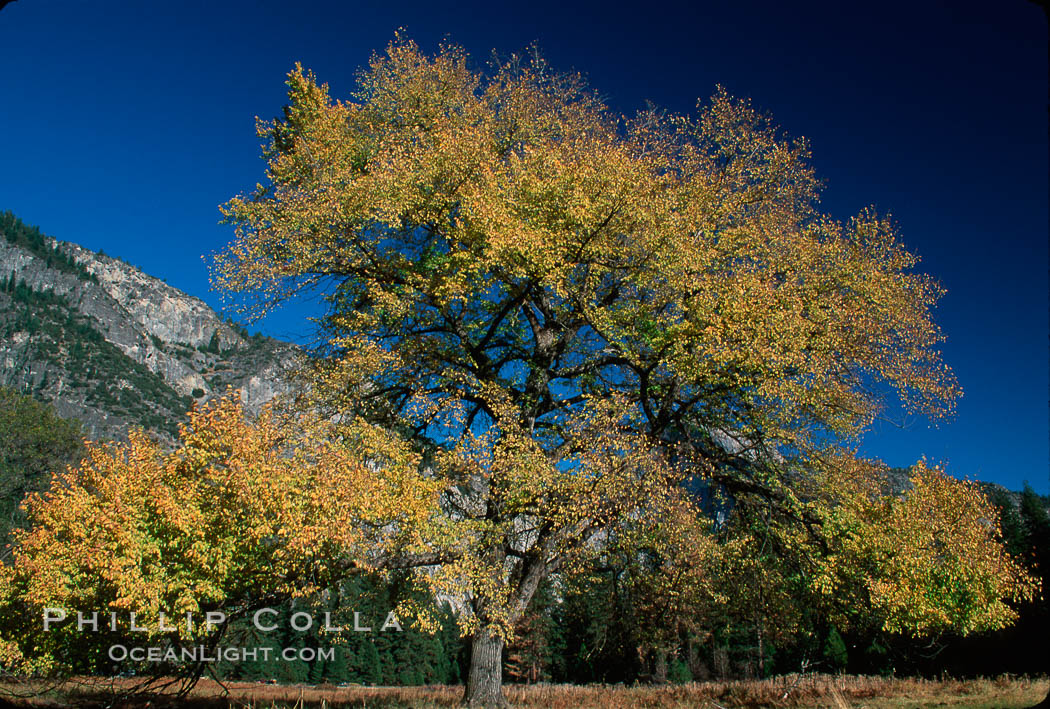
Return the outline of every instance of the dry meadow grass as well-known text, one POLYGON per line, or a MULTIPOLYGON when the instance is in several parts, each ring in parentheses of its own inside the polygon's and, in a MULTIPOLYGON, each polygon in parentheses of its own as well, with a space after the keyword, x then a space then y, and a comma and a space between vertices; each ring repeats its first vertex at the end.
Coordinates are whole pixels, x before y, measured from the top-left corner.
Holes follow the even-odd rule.
MULTIPOLYGON (((505 691, 513 706, 559 709, 595 708, 606 709, 671 708, 814 707, 884 709, 909 709, 923 707, 961 707, 1006 708, 1034 706, 1050 691, 1050 678, 1007 678, 966 680, 932 680, 859 676, 789 675, 761 681, 708 682, 656 687, 540 685, 511 685, 505 691)), ((463 687, 438 686, 406 688, 313 686, 281 686, 242 682, 223 684, 203 679, 185 700, 156 695, 133 702, 114 700, 113 689, 130 688, 130 681, 115 683, 94 681, 63 685, 36 696, 6 697, 18 707, 109 706, 186 706, 204 709, 305 709, 309 707, 339 709, 344 707, 377 708, 410 707, 424 709, 457 706, 462 697, 463 687)))

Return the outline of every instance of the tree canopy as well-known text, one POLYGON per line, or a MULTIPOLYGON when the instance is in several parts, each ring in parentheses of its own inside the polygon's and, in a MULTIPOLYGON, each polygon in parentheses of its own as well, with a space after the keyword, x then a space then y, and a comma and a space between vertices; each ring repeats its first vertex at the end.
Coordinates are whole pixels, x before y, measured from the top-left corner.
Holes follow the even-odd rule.
MULTIPOLYGON (((360 417, 409 442, 444 492, 437 515, 452 520, 440 542, 447 563, 427 577, 434 586, 467 599, 462 621, 475 640, 467 696, 472 703, 499 704, 500 649, 544 578, 625 539, 648 539, 674 559, 684 549, 672 528, 693 501, 682 482, 695 479, 739 505, 765 507, 770 523, 819 540, 842 514, 814 508, 814 500, 851 509, 812 487, 830 465, 857 465, 850 447, 893 398, 934 419, 950 415, 960 388, 937 348, 944 337, 930 314, 942 291, 899 242, 893 220, 868 208, 844 223, 822 212, 807 143, 785 137, 766 115, 720 89, 689 118, 650 110, 628 118, 613 113, 578 75, 555 74, 542 60, 514 58, 476 71, 461 48, 446 45, 432 57, 400 37, 362 71, 350 100, 333 100, 327 87, 298 65, 290 74, 283 118, 259 122, 267 181, 222 207, 237 236, 215 262, 214 283, 222 290, 251 296, 257 314, 304 289, 321 287, 330 307, 322 322, 323 344, 305 368, 304 408, 360 417), (658 534, 647 530, 646 519, 668 523, 658 534)), ((1014 567, 993 567, 981 572, 1001 577, 995 592, 1014 593, 1014 567)), ((922 628, 927 615, 892 614, 902 628, 922 628)), ((862 513, 856 518, 873 535, 880 526, 862 513)))
POLYGON ((84 451, 83 434, 79 421, 63 419, 48 405, 4 387, 0 387, 0 545, 6 545, 10 540, 11 531, 25 524, 25 515, 19 505, 29 493, 42 491, 48 487, 54 472, 63 470, 66 466, 78 462, 84 451))

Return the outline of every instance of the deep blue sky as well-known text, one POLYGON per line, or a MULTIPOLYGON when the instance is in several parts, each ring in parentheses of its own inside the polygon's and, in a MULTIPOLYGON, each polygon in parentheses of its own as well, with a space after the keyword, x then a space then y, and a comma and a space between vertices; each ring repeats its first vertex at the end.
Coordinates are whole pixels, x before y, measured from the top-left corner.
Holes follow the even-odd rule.
MULTIPOLYGON (((202 256, 220 249, 232 233, 218 223, 217 205, 263 179, 253 118, 280 114, 286 72, 299 60, 344 97, 371 51, 382 49, 400 25, 429 51, 446 35, 482 62, 494 48, 506 55, 537 41, 554 68, 582 70, 618 111, 633 112, 650 100, 674 112, 688 112, 719 83, 771 113, 785 131, 811 139, 816 169, 827 184, 823 207, 844 219, 870 203, 895 215, 906 244, 923 256, 923 267, 948 289, 937 316, 950 338, 943 351, 966 390, 955 421, 930 430, 921 419, 902 430, 883 424, 867 438, 864 450, 898 466, 924 455, 947 463, 954 474, 997 481, 1016 490, 1028 479, 1039 492, 1049 492, 1048 463, 1047 30, 1043 12, 1029 1, 872 4, 759 2, 681 3, 516 3, 185 2, 171 3, 20 0, 0 11, 0 156, 0 205, 54 236, 120 257, 217 306, 202 256)), ((280 312, 258 325, 265 333, 302 340, 310 331, 302 306, 280 312)))

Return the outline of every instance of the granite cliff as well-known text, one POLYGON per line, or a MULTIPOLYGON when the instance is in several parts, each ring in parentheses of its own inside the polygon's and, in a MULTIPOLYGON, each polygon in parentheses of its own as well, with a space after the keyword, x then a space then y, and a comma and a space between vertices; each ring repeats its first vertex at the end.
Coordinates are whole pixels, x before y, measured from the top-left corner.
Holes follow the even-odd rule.
POLYGON ((221 316, 201 301, 118 259, 46 236, 8 212, 0 214, 0 384, 52 403, 61 416, 80 419, 91 438, 122 438, 131 426, 142 426, 171 441, 192 402, 205 400, 233 386, 251 411, 289 388, 285 378, 299 351, 292 345, 249 332, 221 316))

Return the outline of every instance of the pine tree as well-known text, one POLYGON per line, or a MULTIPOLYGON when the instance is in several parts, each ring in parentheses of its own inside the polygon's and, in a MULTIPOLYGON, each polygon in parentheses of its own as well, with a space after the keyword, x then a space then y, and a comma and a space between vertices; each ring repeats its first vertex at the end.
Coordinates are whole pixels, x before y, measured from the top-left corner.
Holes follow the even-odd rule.
POLYGON ((350 681, 350 665, 349 667, 347 648, 343 643, 333 644, 334 655, 330 661, 326 664, 324 677, 326 681, 332 684, 341 684, 350 681))
POLYGON ((361 643, 356 653, 350 663, 354 674, 360 682, 370 685, 377 685, 382 684, 384 679, 383 664, 375 644, 369 641, 361 643))
POLYGON ((835 671, 841 671, 848 665, 848 652, 844 641, 841 635, 833 626, 829 631, 827 637, 823 650, 823 654, 824 660, 829 668, 835 671))

